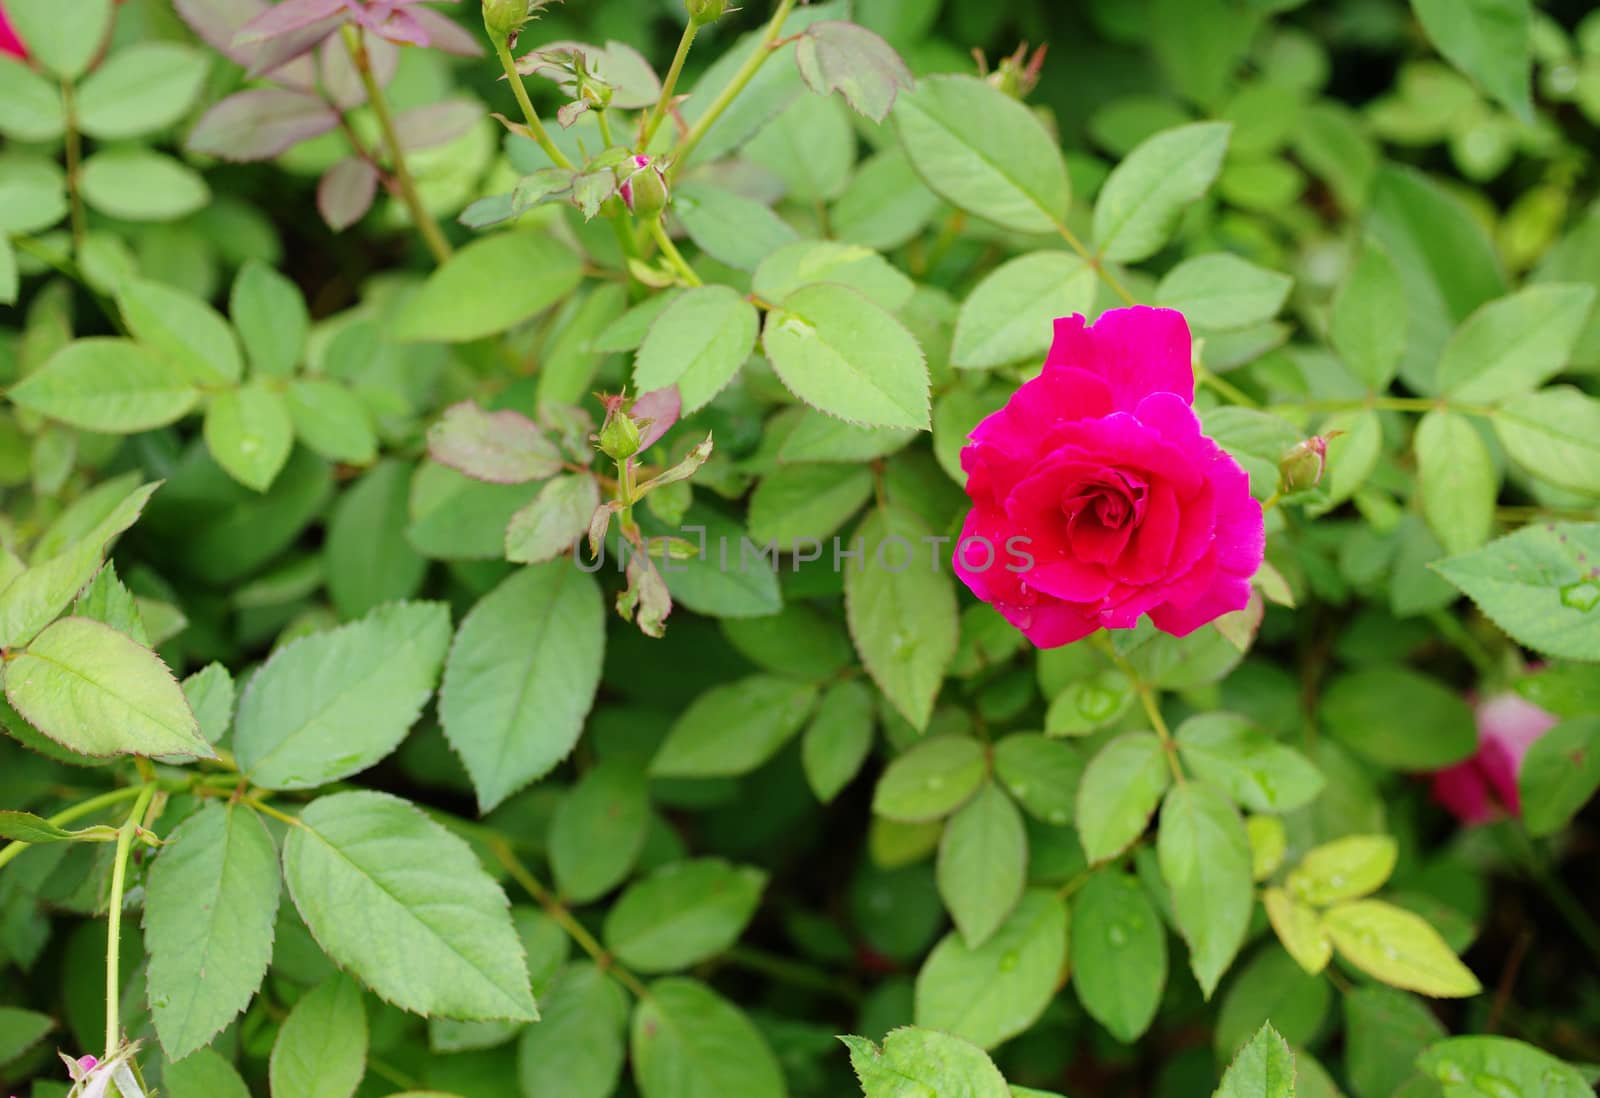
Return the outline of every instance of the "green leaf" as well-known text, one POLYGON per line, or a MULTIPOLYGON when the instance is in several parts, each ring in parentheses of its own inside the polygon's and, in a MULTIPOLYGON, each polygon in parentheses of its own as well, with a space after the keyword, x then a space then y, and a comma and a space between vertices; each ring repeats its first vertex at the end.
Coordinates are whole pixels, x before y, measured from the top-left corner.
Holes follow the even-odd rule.
POLYGON ((831 210, 830 221, 834 236, 839 240, 884 251, 899 247, 918 235, 941 206, 939 197, 923 183, 900 148, 891 147, 866 160, 855 173, 831 210))
POLYGON ((211 192, 202 176, 186 165, 171 157, 135 146, 99 150, 82 164, 81 187, 85 201, 96 210, 111 217, 132 221, 172 221, 202 209, 211 199, 211 192))
POLYGON ((409 501, 410 521, 405 537, 414 549, 425 556, 440 559, 499 559, 503 556, 505 531, 511 517, 537 495, 536 484, 502 485, 476 481, 455 470, 430 460, 419 463, 412 480, 409 501))
POLYGON ((233 679, 225 667, 219 663, 212 663, 189 675, 182 681, 181 686, 195 716, 202 735, 209 743, 218 744, 231 728, 234 710, 235 690, 233 679))
POLYGON ((1388 388, 1405 352, 1410 313, 1404 285, 1396 266, 1381 247, 1367 240, 1359 251, 1347 277, 1334 298, 1329 319, 1329 338, 1343 360, 1371 391, 1382 392, 1388 388))
POLYGON ((915 513, 893 505, 872 511, 858 528, 856 540, 864 557, 847 565, 843 583, 847 618, 853 641, 870 676, 897 710, 919 730, 926 729, 944 677, 959 643, 959 622, 952 578, 945 569, 929 567, 928 554, 935 551, 932 532, 915 513))
POLYGON ((7 1065, 20 1058, 22 1054, 42 1040, 55 1026, 55 1022, 47 1015, 16 1007, 6 1006, 0 1008, 0 1065, 7 1065))
POLYGON ((891 46, 871 30, 847 21, 823 21, 812 24, 800 37, 796 47, 796 64, 802 77, 813 92, 823 96, 836 91, 859 113, 876 123, 885 122, 901 88, 911 88, 914 83, 910 70, 891 46))
POLYGON ((20 277, 15 250, 9 239, 0 233, 0 304, 12 305, 16 303, 20 290, 20 277))
POLYGON ((1293 285, 1292 276, 1260 267, 1227 252, 1193 257, 1180 263, 1163 277, 1156 290, 1156 304, 1181 311, 1190 324, 1201 329, 1228 330, 1250 327, 1270 320, 1281 310, 1293 285))
POLYGON ((676 385, 682 398, 682 411, 686 416, 704 406, 726 386, 753 351, 760 322, 755 307, 728 286, 712 285, 692 289, 675 298, 654 322, 640 347, 633 372, 636 390, 644 392, 676 385))
POLYGON ((872 474, 869 468, 836 464, 800 464, 782 465, 761 480, 750 498, 748 515, 751 536, 761 543, 776 543, 780 551, 789 552, 813 542, 820 545, 850 519, 872 496, 872 474))
POLYGON ((1447 1035, 1431 1007, 1412 995, 1379 986, 1356 988, 1344 995, 1345 1073, 1353 1092, 1360 1098, 1403 1097, 1410 1088, 1402 1084, 1418 1079, 1414 1064, 1426 1047, 1447 1035))
POLYGON ((1079 785, 1075 819, 1083 849, 1091 863, 1101 863, 1121 853, 1143 833, 1171 779, 1161 740, 1151 732, 1125 732, 1104 745, 1086 767, 1079 785))
POLYGON ((1530 834, 1537 836, 1551 835, 1561 830, 1590 800, 1600 786, 1600 715, 1578 716, 1554 726, 1530 746, 1517 771, 1517 781, 1522 821, 1530 834))
POLYGON ((84 81, 77 95, 77 123, 84 133, 101 141, 121 140, 152 133, 175 123, 187 113, 199 95, 210 68, 210 56, 202 50, 170 42, 140 42, 117 50, 84 81))
POLYGON ((1082 755, 1072 745, 1035 733, 1018 733, 1006 736, 995 745, 993 759, 996 777, 1029 814, 1041 821, 1059 827, 1072 824, 1078 790, 1085 765, 1082 755))
POLYGON ((58 620, 35 637, 25 651, 15 654, 4 666, 6 697, 37 730, 73 751, 92 756, 123 755, 216 757, 210 745, 204 741, 178 682, 156 654, 100 622, 72 616, 58 620))
POLYGON ((476 480, 499 484, 516 484, 549 478, 562 469, 562 456, 556 444, 528 417, 512 410, 486 411, 473 401, 462 401, 450 406, 429 429, 427 438, 429 454, 434 460, 476 480))
POLYGON ((1093 236, 1097 251, 1106 261, 1129 262, 1147 258, 1161 248, 1173 234, 1183 209, 1204 195, 1218 174, 1232 128, 1230 123, 1210 122, 1180 126, 1146 139, 1114 168, 1096 198, 1093 220, 1093 236))
POLYGON ((786 198, 808 204, 836 200, 849 182, 856 157, 857 139, 847 107, 837 98, 802 94, 751 138, 742 150, 741 157, 766 169, 783 182, 786 198))
POLYGON ((825 692, 802 738, 802 765, 810 787, 821 803, 828 804, 857 775, 871 750, 874 732, 872 691, 860 682, 844 681, 834 685, 825 692))
POLYGON ((1269 1023, 1265 1023, 1253 1039, 1242 1048, 1225 1073, 1212 1098, 1294 1098, 1296 1074, 1295 1055, 1287 1043, 1269 1023))
POLYGON ((1496 1090, 1503 1094, 1538 1095, 1542 1098, 1588 1098, 1593 1092, 1592 1085, 1580 1070, 1526 1043, 1509 1038, 1489 1036, 1468 1036, 1445 1039, 1432 1044, 1416 1061, 1417 1068, 1432 1075, 1441 1085, 1444 1098, 1494 1098, 1496 1090))
POLYGON ((780 248, 764 259, 753 275, 753 292, 768 302, 780 302, 801 287, 825 282, 845 286, 886 310, 896 313, 905 306, 915 292, 915 284, 874 250, 863 246, 831 241, 801 241, 780 248))
POLYGON ((521 948, 501 890, 481 869, 470 847, 404 800, 374 791, 326 795, 308 805, 288 833, 283 858, 285 879, 300 914, 328 957, 351 971, 383 999, 412 1012, 469 1019, 534 1020, 537 1015, 521 948), (362 912, 359 921, 347 918, 352 909, 362 912))
POLYGON ((357 619, 385 602, 411 598, 421 586, 427 565, 404 537, 411 472, 409 465, 390 459, 375 465, 339 497, 329 522, 324 548, 328 593, 342 620, 357 619))
POLYGON ((915 1018, 918 1025, 943 1031, 989 1049, 1028 1030, 1053 1000, 1067 965, 1068 909, 1055 893, 1036 889, 1023 895, 1012 913, 984 943, 973 947, 954 931, 943 938, 920 969, 915 986, 915 1018))
POLYGON ((1363 972, 1386 983, 1436 998, 1470 997, 1483 991, 1478 979, 1460 961, 1427 920, 1408 911, 1378 900, 1358 900, 1333 906, 1323 916, 1324 926, 1341 956, 1363 972))
POLYGON ((195 1051, 180 1061, 169 1062, 164 1068, 162 1078, 162 1091, 166 1098, 250 1098, 249 1089, 233 1066, 214 1050, 206 1048, 195 1051))
POLYGON ((304 637, 278 649, 249 682, 240 700, 233 740, 239 766, 255 785, 270 789, 309 789, 344 778, 370 767, 396 749, 431 696, 450 636, 448 607, 438 601, 381 605, 358 622, 304 637))
POLYGON ((1600 402, 1574 387, 1562 385, 1515 397, 1500 407, 1491 421, 1511 458, 1540 480, 1589 495, 1600 496, 1600 402))
POLYGON ((486 811, 523 786, 553 769, 575 746, 599 682, 604 650, 605 610, 594 579, 562 560, 520 569, 481 599, 462 622, 449 656, 440 693, 440 717, 446 735, 472 777, 481 808, 486 811))
POLYGON ((674 190, 672 210, 693 242, 705 253, 720 262, 739 270, 754 271, 764 258, 781 247, 799 239, 798 233, 762 203, 731 190, 705 183, 687 182, 674 190))
POLYGON ((1218 787, 1244 808, 1259 812, 1285 813, 1309 803, 1320 793, 1325 782, 1314 764, 1298 751, 1284 745, 1234 714, 1215 712, 1192 717, 1180 726, 1175 737, 1184 763, 1199 778, 1218 787))
POLYGON ((464 342, 504 332, 569 295, 582 281, 582 260, 570 247, 542 233, 515 230, 488 235, 466 246, 432 274, 403 312, 392 337, 401 341, 464 342))
POLYGON ((306 994, 295 1006, 279 1030, 269 1061, 269 1078, 273 1096, 297 1095, 306 1098, 351 1098, 366 1071, 368 1026, 360 988, 346 977, 337 974, 306 994))
POLYGON ((823 282, 799 288, 767 315, 762 346, 783 384, 805 403, 848 422, 871 426, 925 428, 929 426, 929 380, 921 347, 897 319, 851 289, 823 282))
POLYGON ((0 54, 0 134, 19 142, 48 142, 58 138, 64 130, 65 120, 60 90, 21 60, 8 54, 0 54))
POLYGON ((1491 620, 1518 642, 1551 655, 1590 661, 1600 660, 1600 632, 1595 629, 1595 609, 1600 606, 1600 580, 1594 575, 1594 562, 1600 559, 1600 524, 1548 523, 1528 526, 1477 551, 1436 563, 1433 569, 1467 594, 1491 620))
POLYGON ((1135 1042, 1146 1030, 1155 1016, 1168 975, 1166 930, 1146 892, 1135 877, 1109 867, 1091 875, 1073 899, 1071 949, 1074 989, 1087 1012, 1124 1044, 1135 1042))
POLYGON ((63 19, 61 9, 47 0, 8 0, 7 15, 16 36, 26 44, 30 57, 58 77, 73 81, 84 74, 100 51, 112 22, 113 12, 111 0, 83 0, 72 9, 72 19, 63 19))
POLYGON ((1209 998, 1243 944, 1254 905, 1251 853, 1243 822, 1234 806, 1216 788, 1191 780, 1169 790, 1162 808, 1157 849, 1161 874, 1170 891, 1176 923, 1190 950, 1190 964, 1205 996, 1209 998))
POLYGON ((247 1007, 259 987, 270 960, 279 901, 280 881, 276 846, 257 814, 244 806, 209 803, 173 831, 148 874, 144 919, 145 943, 150 958, 147 976, 151 1014, 164 1051, 170 1060, 180 1060, 205 1045, 247 1007))
POLYGON ((1304 903, 1319 907, 1364 896, 1379 889, 1392 874, 1399 853, 1395 840, 1388 835, 1351 835, 1330 841, 1307 852, 1285 881, 1289 892, 1304 903))
POLYGON ((70 841, 114 841, 119 829, 106 825, 95 825, 83 828, 68 830, 29 812, 14 810, 0 810, 0 838, 31 844, 37 844, 70 841))
POLYGON ((27 644, 73 600, 95 577, 112 542, 136 521, 160 482, 128 487, 138 480, 138 474, 106 482, 80 500, 79 509, 93 503, 105 511, 91 516, 87 510, 69 509, 58 523, 36 544, 34 565, 0 587, 0 647, 15 649, 27 644), (78 537, 71 537, 71 519, 80 519, 86 526, 78 537))
POLYGON ((1523 123, 1532 124, 1534 118, 1530 87, 1530 36, 1531 6, 1528 0, 1412 0, 1412 6, 1429 39, 1451 63, 1471 77, 1484 91, 1512 111, 1523 123))
POLYGON ((1462 403, 1494 402, 1538 388, 1564 368, 1592 307, 1596 291, 1591 285, 1547 283, 1534 285, 1484 305, 1468 317, 1443 348, 1436 377, 1440 390, 1462 403))
POLYGON ((968 800, 983 783, 987 768, 982 744, 968 736, 940 735, 916 743, 889 763, 875 787, 872 809, 875 814, 903 823, 936 820, 950 813, 968 800))
POLYGON ((867 1098, 947 1098, 1011 1098, 1012 1092, 997 1069, 981 1048, 961 1038, 933 1030, 905 1027, 889 1031, 881 1050, 864 1037, 846 1036, 839 1039, 849 1048, 851 1063, 867 1098))
POLYGON ((1274 945, 1268 945, 1259 951, 1230 984, 1220 1006, 1215 1031, 1215 1048, 1220 1057, 1229 1057, 1245 1046, 1261 1025, 1269 1023, 1294 1045, 1306 1044, 1318 1035, 1333 998, 1328 980, 1305 973, 1286 951, 1274 945))
POLYGON ((518 1075, 523 1095, 561 1094, 564 1098, 610 1098, 616 1089, 625 1057, 624 1036, 628 1018, 628 1000, 620 987, 590 962, 571 963, 559 971, 541 999, 539 1023, 523 1028, 518 1047, 518 1075))
POLYGON ((223 317, 203 301, 163 284, 142 279, 126 281, 118 290, 118 307, 133 337, 146 347, 176 363, 193 383, 199 385, 231 385, 241 379, 242 363, 234 332, 223 317))
POLYGON ((1312 975, 1320 974, 1331 958, 1331 942, 1317 912, 1296 900, 1282 889, 1269 887, 1262 891, 1263 905, 1272 927, 1286 951, 1305 972, 1312 975))
POLYGON ((154 429, 175 422, 193 407, 200 395, 185 372, 172 360, 159 357, 128 340, 97 337, 77 340, 69 343, 6 394, 15 404, 74 427, 103 433, 126 434, 154 429))
POLYGON ((1010 914, 1022 895, 1027 872, 1028 844, 1022 816, 1008 796, 992 783, 987 783, 946 823, 938 852, 937 875, 940 894, 967 946, 975 949, 983 945, 1010 914))
POLYGON ((804 724, 818 695, 815 685, 759 673, 711 688, 700 696, 678 717, 649 765, 653 777, 692 777, 735 776, 754 770, 773 756, 804 724))
POLYGON ((895 130, 910 161, 927 185, 952 203, 1005 228, 1027 233, 1051 233, 1064 221, 1070 200, 1070 183, 1056 140, 1029 109, 979 78, 969 76, 937 75, 920 80, 915 90, 900 95, 892 115, 895 130))
POLYGON ((1042 251, 1012 259, 991 272, 973 289, 961 308, 951 351, 951 363, 959 368, 986 369, 1041 357, 1053 341, 1053 319, 1089 310, 1098 284, 1096 271, 1075 255, 1061 251, 1042 251))
POLYGON ((647 516, 641 521, 646 535, 690 536, 702 553, 687 560, 665 562, 661 570, 674 600, 696 613, 718 618, 763 617, 777 612, 784 606, 774 560, 758 545, 749 543, 745 530, 722 512, 697 502, 690 507, 681 524, 673 527, 647 516))
POLYGON ((515 513, 507 525, 505 539, 505 557, 514 563, 538 564, 556 559, 574 547, 586 533, 595 510, 600 504, 599 486, 595 477, 585 472, 551 479, 540 490, 538 497, 515 513))
POLYGON ((548 858, 561 895, 578 904, 599 898, 627 877, 643 849, 650 820, 650 803, 647 778, 639 765, 629 759, 605 760, 586 772, 560 802, 550 822, 548 858))
POLYGON ((369 413, 358 397, 342 384, 320 378, 292 379, 285 394, 294 432, 306 446, 329 460, 358 465, 370 464, 377 457, 377 438, 369 413))
POLYGON ((10 236, 49 229, 68 215, 68 206, 64 172, 54 161, 31 155, 9 154, 0 158, 0 235, 10 236))
POLYGON ((293 445, 294 429, 287 404, 281 394, 258 383, 252 383, 217 394, 211 399, 204 420, 204 435, 211 454, 234 479, 259 492, 266 492, 286 462, 293 445))
POLYGON ((287 277, 258 260, 252 259, 241 268, 232 285, 230 300, 230 314, 242 340, 253 371, 258 375, 285 377, 292 375, 304 352, 310 323, 307 307, 299 288, 287 277))
POLYGON ((768 877, 756 868, 737 866, 715 857, 670 862, 630 886, 607 913, 604 925, 604 942, 623 964, 643 972, 663 972, 685 968, 717 955, 734 944, 754 914, 768 877))
POLYGON ((1397 770, 1434 771, 1465 759, 1476 751, 1478 741, 1471 710, 1461 696, 1433 679, 1401 667, 1369 667, 1337 677, 1324 694, 1319 709, 1320 720, 1333 736, 1381 765, 1397 770))
POLYGON ((630 1042, 635 1079, 643 1098, 785 1098, 787 1091, 780 1065, 763 1036, 743 1011, 698 981, 684 978, 664 978, 651 984, 649 997, 641 1000, 634 1009, 630 1042))

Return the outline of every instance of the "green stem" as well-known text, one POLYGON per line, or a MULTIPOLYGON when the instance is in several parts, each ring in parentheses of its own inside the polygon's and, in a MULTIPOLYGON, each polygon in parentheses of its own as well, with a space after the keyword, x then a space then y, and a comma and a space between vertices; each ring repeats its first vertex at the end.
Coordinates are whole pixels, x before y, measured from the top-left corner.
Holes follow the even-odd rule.
POLYGON ((82 152, 82 141, 77 122, 75 89, 72 81, 64 80, 61 85, 65 125, 65 152, 66 182, 70 204, 70 223, 75 252, 82 248, 86 233, 86 215, 81 194, 80 183, 82 152))
POLYGON ((1457 617, 1442 610, 1433 610, 1426 614, 1429 620, 1447 640, 1451 642, 1473 665, 1480 677, 1487 679, 1496 675, 1499 669, 1493 656, 1457 617))
POLYGON ((1092 635, 1091 640, 1095 645, 1133 685, 1148 719, 1161 742, 1168 763, 1178 784, 1184 784, 1186 777, 1182 770, 1175 742, 1160 710, 1154 690, 1144 682, 1130 662, 1116 649, 1108 634, 1103 629, 1092 635))
POLYGON ((1197 362, 1194 366, 1196 377, 1199 382, 1210 387, 1233 403, 1251 409, 1259 408, 1259 403, 1240 389, 1197 362))
POLYGON ((604 146, 608 149, 616 146, 611 125, 607 111, 603 108, 596 108, 594 112, 596 117, 597 125, 604 146))
POLYGON ((388 104, 372 70, 369 56, 359 30, 347 23, 341 30, 347 50, 364 86, 369 104, 377 121, 389 154, 393 181, 418 230, 437 263, 443 264, 451 257, 452 249, 436 222, 423 204, 405 159, 405 155, 388 104))
POLYGON ((859 993, 836 975, 796 962, 748 947, 734 946, 722 955, 727 963, 767 976, 774 980, 794 986, 819 992, 852 1003, 859 1002, 859 993))
POLYGON ((640 1000, 650 999, 650 992, 637 977, 617 962, 552 892, 542 884, 516 855, 506 839, 498 835, 487 842, 490 850, 512 879, 517 882, 603 971, 608 972, 640 1000))
POLYGON ((680 40, 674 57, 664 81, 658 102, 642 128, 638 148, 641 153, 647 152, 651 141, 665 117, 671 103, 676 86, 692 44, 698 32, 699 24, 692 17, 686 25, 680 40))
POLYGON ((109 1059, 120 1045, 120 934, 126 879, 126 865, 132 839, 157 788, 154 783, 141 786, 133 808, 121 827, 116 847, 109 902, 106 965, 106 1036, 105 1057, 109 1059))
POLYGON ((689 265, 667 234, 659 217, 650 223, 650 231, 653 238, 670 264, 691 287, 698 287, 703 285, 702 281, 689 265))
POLYGON ((1079 256, 1085 260, 1107 284, 1110 289, 1127 305, 1131 306, 1137 304, 1137 300, 1104 264, 1100 256, 1089 250, 1063 220, 1054 219, 1057 232, 1079 256))
MULTIPOLYGON (((139 796, 147 786, 140 785, 119 788, 81 802, 48 818, 49 823, 59 827, 104 808, 139 796)), ((32 844, 21 841, 13 841, 0 851, 0 867, 4 867, 32 844)))
POLYGON ((533 106, 505 39, 496 37, 493 45, 523 114, 525 123, 534 139, 556 167, 574 170, 574 164, 553 142, 533 106))
POLYGON ((794 5, 795 0, 781 0, 754 51, 674 149, 668 169, 669 182, 679 168, 687 162, 692 152, 715 123, 750 82, 777 46, 783 25, 794 5))

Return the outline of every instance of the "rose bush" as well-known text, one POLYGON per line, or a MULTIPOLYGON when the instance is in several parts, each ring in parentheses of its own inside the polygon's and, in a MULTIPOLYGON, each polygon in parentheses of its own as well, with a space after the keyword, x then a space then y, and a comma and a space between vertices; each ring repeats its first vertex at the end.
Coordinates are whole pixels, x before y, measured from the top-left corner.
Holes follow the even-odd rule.
POLYGON ((1600 785, 1600 209, 1596 203, 1600 14, 1519 0, 770 1, 738 8, 722 0, 0 0, 0 715, 0 1094, 44 1098, 1083 1098, 1579 1098, 1593 1093, 1600 1027, 1594 794, 1600 785))

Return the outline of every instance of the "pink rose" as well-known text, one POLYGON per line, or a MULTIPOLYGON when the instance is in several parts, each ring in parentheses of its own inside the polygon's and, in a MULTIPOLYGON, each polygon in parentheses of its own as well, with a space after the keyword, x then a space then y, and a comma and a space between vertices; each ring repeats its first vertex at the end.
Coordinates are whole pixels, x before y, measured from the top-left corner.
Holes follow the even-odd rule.
POLYGON ((1262 508, 1250 495, 1247 474, 1202 431, 1191 406, 1194 389, 1190 337, 1184 317, 1174 310, 1137 307, 1106 311, 1091 328, 1080 315, 1059 319, 1042 375, 1019 388, 1004 407, 977 425, 961 458, 972 503, 955 556, 956 572, 979 597, 990 603, 1040 647, 1056 647, 1082 638, 1100 628, 1132 628, 1146 612, 1158 628, 1179 637, 1248 603, 1251 579, 1264 557, 1262 508))
POLYGON ((27 53, 25 46, 18 37, 7 19, 3 6, 0 6, 0 53, 7 54, 19 58, 26 59, 27 53))
POLYGON ((1520 817, 1517 776, 1528 749, 1560 719, 1514 692, 1490 697, 1476 705, 1476 721, 1480 748, 1472 758, 1434 774, 1432 788, 1433 797, 1466 825, 1490 821, 1499 809, 1520 817))

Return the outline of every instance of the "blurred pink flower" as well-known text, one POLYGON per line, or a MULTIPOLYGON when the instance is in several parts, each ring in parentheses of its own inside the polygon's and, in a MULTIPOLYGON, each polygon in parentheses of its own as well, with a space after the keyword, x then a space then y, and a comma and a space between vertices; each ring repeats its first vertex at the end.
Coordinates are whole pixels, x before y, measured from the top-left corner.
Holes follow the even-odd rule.
POLYGON ((1501 809, 1513 816, 1521 815, 1516 776, 1528 750, 1559 718, 1515 693, 1502 693, 1480 701, 1475 708, 1479 747, 1475 756, 1433 775, 1432 796, 1464 824, 1488 823, 1501 809))
POLYGON ((27 58, 27 53, 25 47, 11 26, 6 16, 3 6, 0 6, 0 53, 7 54, 20 58, 27 58))

